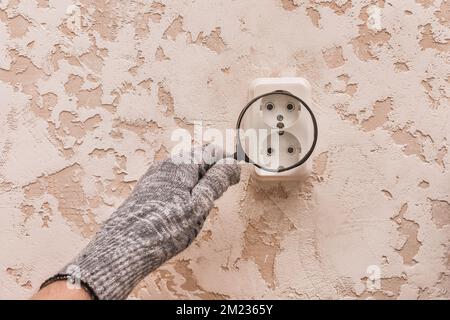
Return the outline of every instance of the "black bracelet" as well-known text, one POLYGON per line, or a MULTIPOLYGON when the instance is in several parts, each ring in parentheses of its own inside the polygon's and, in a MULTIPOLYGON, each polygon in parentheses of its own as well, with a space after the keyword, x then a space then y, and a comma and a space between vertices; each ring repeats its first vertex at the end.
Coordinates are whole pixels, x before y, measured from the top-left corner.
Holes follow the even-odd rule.
MULTIPOLYGON (((69 281, 73 284, 75 282, 72 275, 68 274, 58 274, 43 282, 41 286, 40 285, 40 290, 54 282, 64 280, 69 281)), ((80 279, 80 284, 81 286, 84 290, 89 295, 92 300, 99 300, 99 299, 95 292, 89 285, 89 284, 84 281, 80 279)))

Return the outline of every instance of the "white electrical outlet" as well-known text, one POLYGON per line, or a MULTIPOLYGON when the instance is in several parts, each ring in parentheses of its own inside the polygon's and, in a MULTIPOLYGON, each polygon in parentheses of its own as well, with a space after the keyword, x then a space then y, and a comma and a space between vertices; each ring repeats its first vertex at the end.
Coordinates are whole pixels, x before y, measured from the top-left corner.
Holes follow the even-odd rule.
MULTIPOLYGON (((309 150, 303 150, 302 145, 302 141, 309 141, 312 137, 311 125, 308 121, 308 117, 302 117, 302 114, 307 113, 302 107, 299 101, 292 99, 286 95, 279 95, 275 94, 265 96, 261 101, 260 108, 251 115, 256 122, 262 121, 257 117, 262 117, 262 120, 268 127, 280 130, 282 133, 274 133, 269 135, 264 143, 259 144, 268 150, 257 150, 258 153, 267 156, 264 160, 270 162, 270 159, 277 159, 277 165, 280 167, 299 160, 309 150), (277 139, 277 148, 270 148, 270 141, 277 139)), ((249 100, 261 95, 279 90, 286 91, 302 99, 306 104, 311 105, 311 87, 309 83, 306 79, 297 77, 287 77, 285 78, 259 78, 254 80, 249 89, 249 100)), ((307 161, 299 166, 289 170, 281 172, 273 172, 255 167, 254 175, 257 179, 262 180, 282 181, 283 180, 301 180, 309 176, 311 169, 311 161, 307 161)))

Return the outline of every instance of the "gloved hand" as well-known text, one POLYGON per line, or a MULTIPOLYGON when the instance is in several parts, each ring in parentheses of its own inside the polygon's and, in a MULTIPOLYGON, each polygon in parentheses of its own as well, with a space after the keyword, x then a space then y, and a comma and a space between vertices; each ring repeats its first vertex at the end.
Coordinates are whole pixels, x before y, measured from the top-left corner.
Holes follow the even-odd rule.
MULTIPOLYGON (((125 299, 138 282, 163 263, 183 250, 192 242, 199 232, 216 199, 222 195, 230 185, 236 184, 240 178, 240 169, 237 164, 222 160, 209 165, 203 161, 199 164, 177 164, 181 158, 167 160, 152 165, 136 185, 132 193, 102 226, 98 233, 78 257, 58 274, 45 282, 43 286, 60 279, 67 279, 74 283, 80 283, 94 298, 105 299, 125 299)), ((206 148, 203 152, 208 152, 206 159, 214 161, 218 158, 223 158, 222 154, 214 155, 218 149, 206 148)))

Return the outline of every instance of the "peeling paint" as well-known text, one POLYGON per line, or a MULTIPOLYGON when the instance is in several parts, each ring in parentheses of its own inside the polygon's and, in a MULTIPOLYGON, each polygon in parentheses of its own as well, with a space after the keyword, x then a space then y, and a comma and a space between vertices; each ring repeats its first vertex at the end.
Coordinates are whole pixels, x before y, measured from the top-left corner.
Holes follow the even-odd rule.
POLYGON ((430 198, 431 205, 431 209, 432 219, 438 228, 442 228, 447 225, 450 225, 450 204, 448 201, 444 200, 431 200, 430 198))
POLYGON ((382 46, 388 44, 391 38, 391 34, 385 29, 378 30, 374 30, 369 27, 369 14, 368 12, 369 6, 364 6, 361 10, 358 18, 364 22, 359 25, 359 34, 357 38, 352 39, 352 43, 353 49, 356 55, 363 61, 375 60, 379 59, 377 55, 374 51, 374 47, 382 46))
POLYGON ((393 102, 391 98, 387 98, 383 100, 377 100, 373 106, 372 114, 369 118, 364 120, 361 124, 362 128, 366 131, 371 131, 375 129, 384 125, 388 120, 389 113, 393 110, 393 102))
POLYGON ((419 224, 415 222, 404 217, 408 209, 408 204, 406 203, 402 205, 402 206, 399 212, 393 219, 398 225, 397 230, 403 235, 404 239, 402 244, 396 250, 402 258, 404 263, 408 265, 413 265, 417 263, 417 261, 413 259, 417 254, 422 244, 417 238, 419 228, 419 224))
POLYGON ((342 47, 338 46, 340 47, 334 47, 323 51, 323 56, 325 60, 325 61, 329 68, 335 68, 344 65, 345 61, 342 51, 342 47))

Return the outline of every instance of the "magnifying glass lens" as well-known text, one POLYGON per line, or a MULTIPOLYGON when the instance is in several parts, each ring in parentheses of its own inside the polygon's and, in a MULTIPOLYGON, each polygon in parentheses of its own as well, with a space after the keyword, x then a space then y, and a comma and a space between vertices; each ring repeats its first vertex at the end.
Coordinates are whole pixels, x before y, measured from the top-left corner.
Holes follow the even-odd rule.
POLYGON ((251 101, 243 110, 238 121, 238 152, 241 151, 251 163, 264 170, 275 172, 282 172, 293 168, 303 163, 311 154, 317 140, 317 126, 315 118, 308 106, 299 98, 287 92, 282 91, 265 94, 258 97, 251 101))

